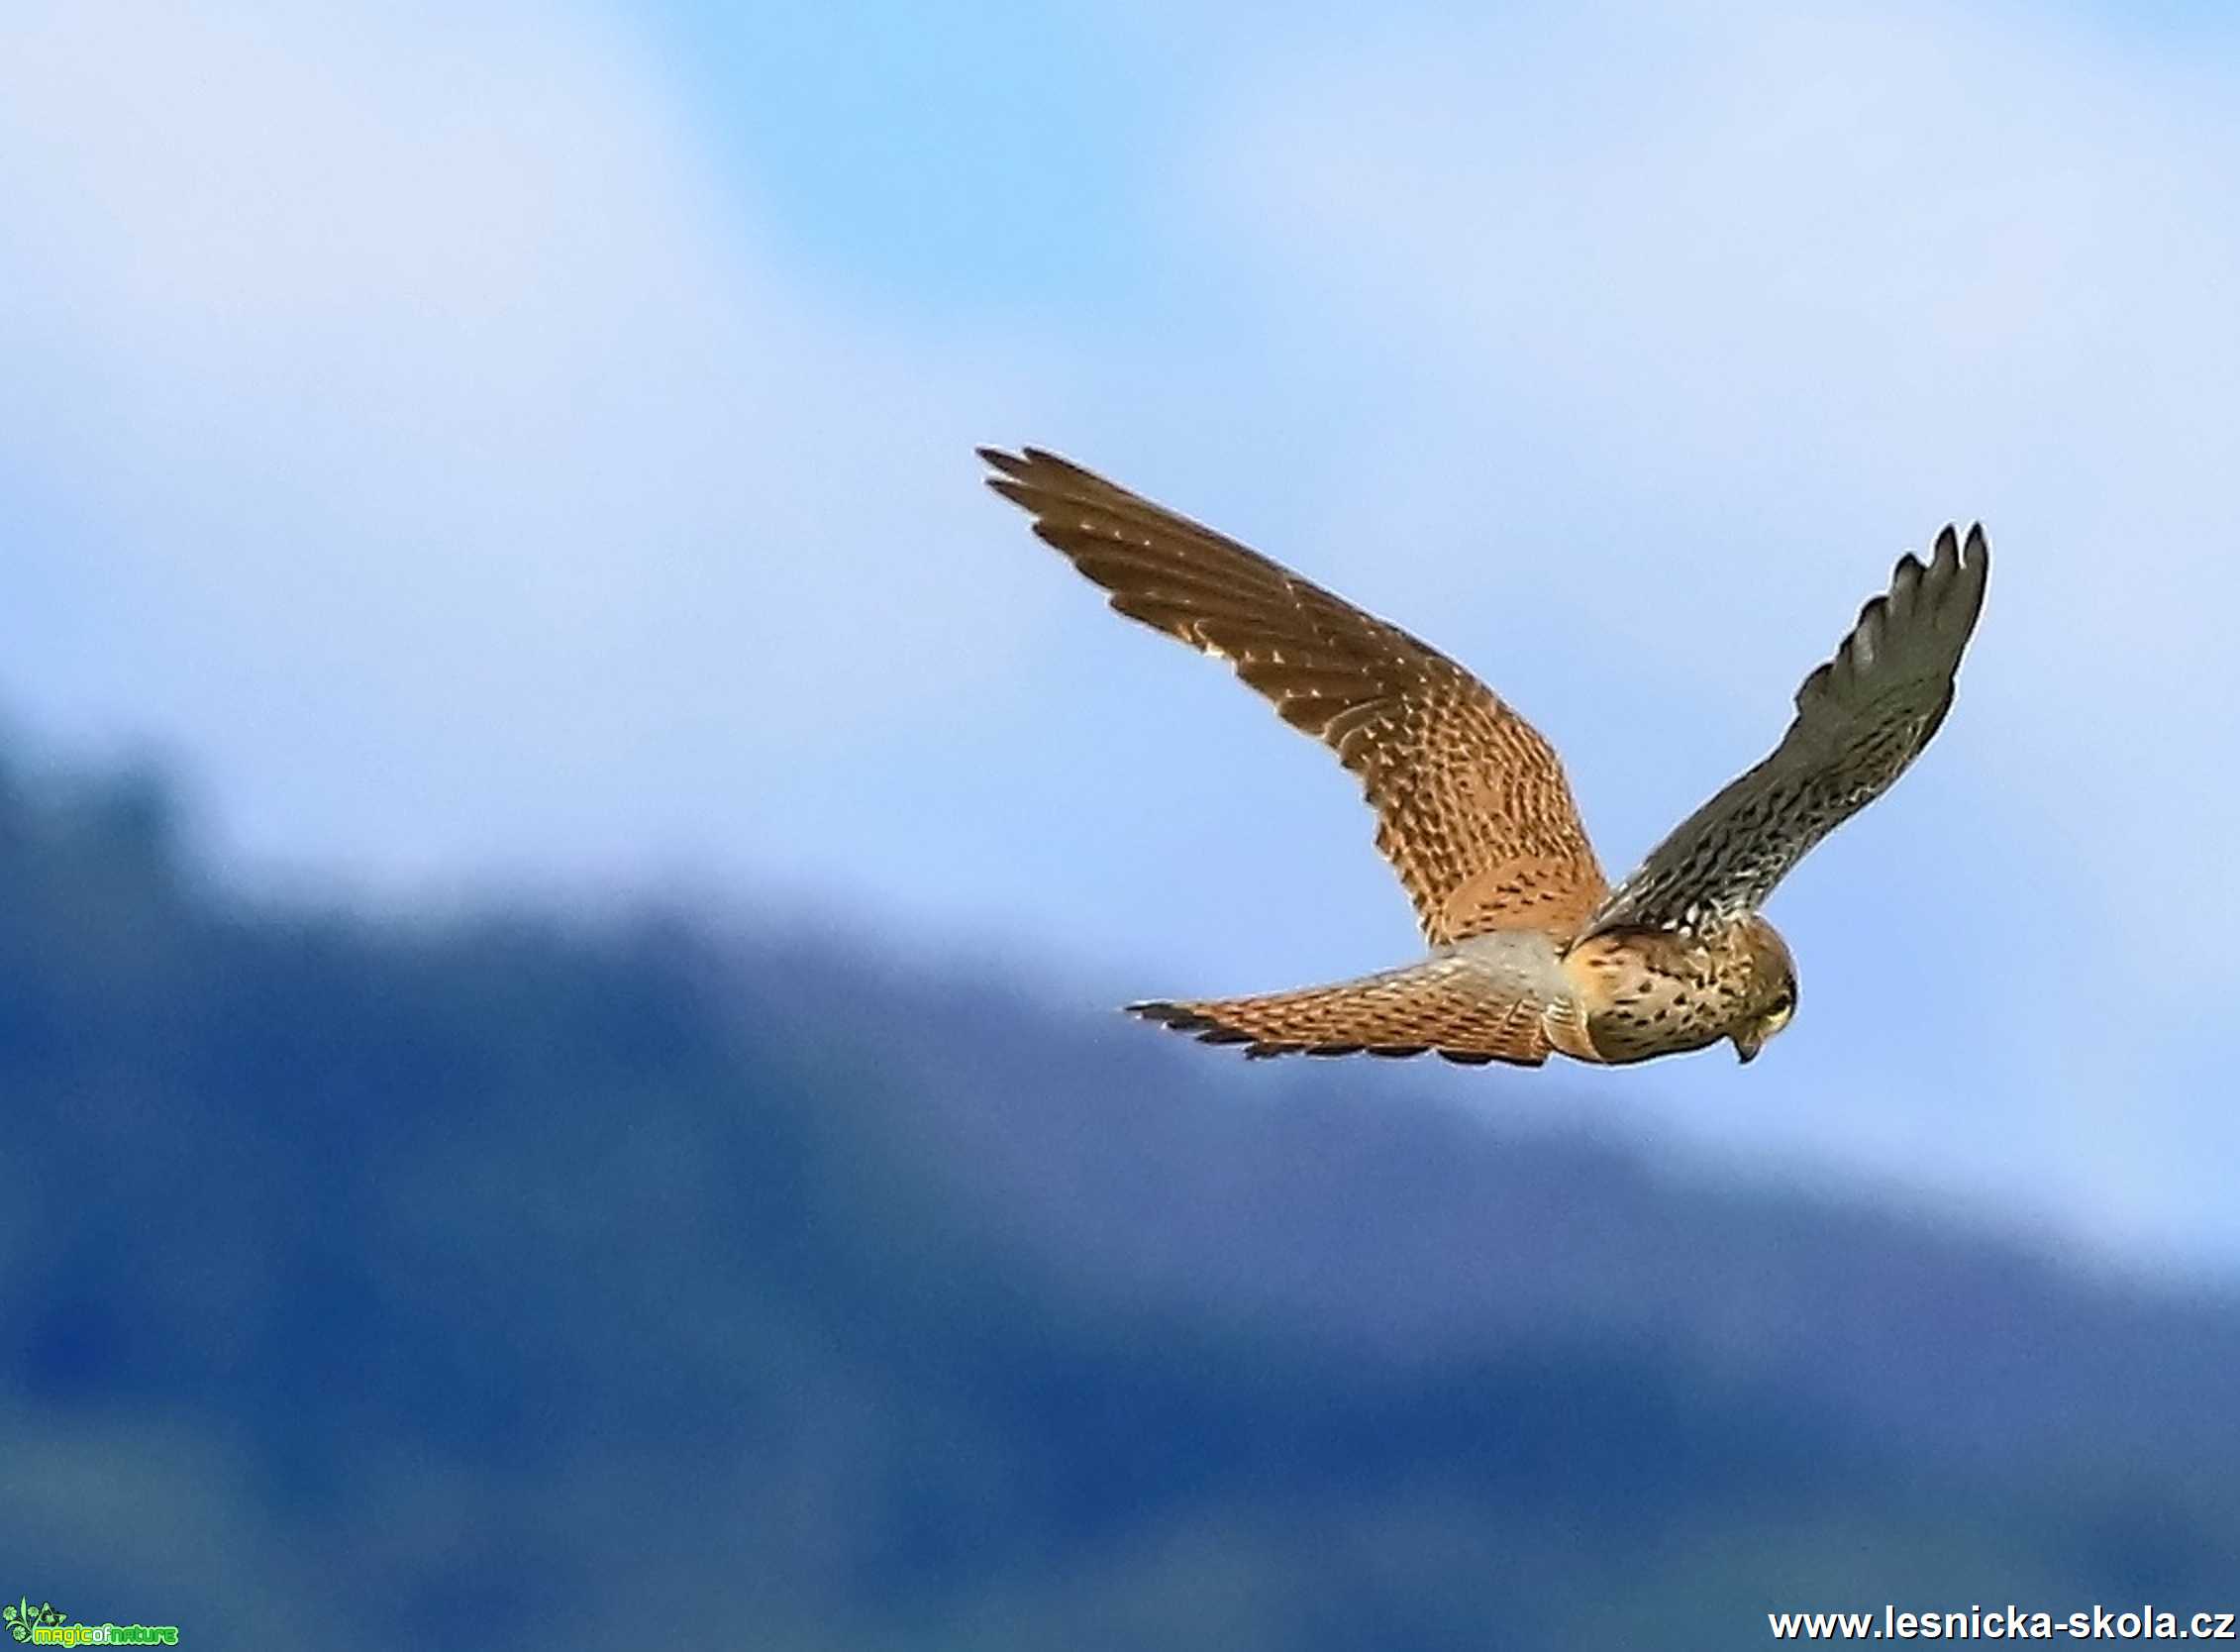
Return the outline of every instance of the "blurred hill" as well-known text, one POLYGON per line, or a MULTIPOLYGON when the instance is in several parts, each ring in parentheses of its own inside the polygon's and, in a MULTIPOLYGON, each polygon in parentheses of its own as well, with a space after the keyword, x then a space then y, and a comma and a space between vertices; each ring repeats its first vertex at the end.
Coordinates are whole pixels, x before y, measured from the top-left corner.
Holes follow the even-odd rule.
POLYGON ((484 1644, 589 1646, 695 1633, 771 1648, 1473 1648, 1757 1643, 1769 1606, 2231 1604, 2240 1504, 2240 1305, 2068 1271, 2019 1243, 1874 1209, 1664 1175, 1628 1152, 1488 1122, 1504 1075, 1241 1065, 1113 1023, 1057 1015, 976 977, 913 973, 834 943, 662 912, 600 923, 522 911, 395 923, 251 901, 211 881, 158 779, 0 774, 0 1089, 10 1130, 0 1239, 0 1416, 11 1496, 0 1501, 0 1587, 85 1618, 180 1623, 183 1644, 390 1648, 465 1631, 484 1644))

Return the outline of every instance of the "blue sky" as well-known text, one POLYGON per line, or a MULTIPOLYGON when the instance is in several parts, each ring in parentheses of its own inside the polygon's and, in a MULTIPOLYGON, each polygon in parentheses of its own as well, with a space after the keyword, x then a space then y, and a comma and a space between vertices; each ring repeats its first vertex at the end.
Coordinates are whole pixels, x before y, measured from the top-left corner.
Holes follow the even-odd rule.
MULTIPOLYGON (((1739 4, 1320 9, 486 6, 137 8, 79 0, 16 8, 0 46, 0 342, 18 392, 0 403, 0 489, 9 500, 0 705, 50 748, 154 749, 186 767, 235 875, 425 905, 491 882, 581 896, 660 888, 1009 970, 1083 1016, 1124 995, 1269 987, 1382 966, 1416 944, 1346 777, 1211 666, 1116 621, 974 481, 973 443, 1040 441, 1249 539, 1470 662, 1556 740, 1613 874, 1780 734, 1791 692, 1905 550, 1952 517, 1985 519, 1999 556, 1990 605, 1948 731, 1896 792, 1811 858, 1773 903, 1804 972, 1798 1024, 1747 1075, 1717 1056, 1575 1082, 1602 1127, 1790 1176, 1856 1176, 2005 1213, 2111 1256, 2240 1258, 2219 945, 2240 923, 2228 850, 2239 827, 2233 385, 2240 382, 2240 56, 2230 25, 2200 11, 1739 4)), ((1552 1111, 1529 1075, 1421 1072, 1361 1084, 1510 1112, 1552 1111)))

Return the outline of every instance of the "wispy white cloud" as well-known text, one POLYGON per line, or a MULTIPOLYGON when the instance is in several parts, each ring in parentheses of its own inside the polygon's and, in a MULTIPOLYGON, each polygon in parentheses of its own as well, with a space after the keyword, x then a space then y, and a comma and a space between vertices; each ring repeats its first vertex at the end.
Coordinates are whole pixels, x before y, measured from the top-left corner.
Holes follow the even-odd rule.
POLYGON ((806 753, 930 738, 947 714, 929 679, 967 698, 1006 657, 1003 627, 963 647, 953 559, 921 552, 977 524, 966 449, 993 371, 775 279, 739 190, 712 181, 688 124, 631 36, 592 13, 543 7, 338 14, 325 7, 151 8, 76 3, 35 9, 0 54, 0 188, 13 228, 0 247, 15 390, 0 416, 5 451, 69 531, 21 536, 6 680, 51 722, 98 729, 133 723, 191 751, 255 850, 408 881, 503 863, 612 877, 757 835, 796 795, 771 779, 806 753))

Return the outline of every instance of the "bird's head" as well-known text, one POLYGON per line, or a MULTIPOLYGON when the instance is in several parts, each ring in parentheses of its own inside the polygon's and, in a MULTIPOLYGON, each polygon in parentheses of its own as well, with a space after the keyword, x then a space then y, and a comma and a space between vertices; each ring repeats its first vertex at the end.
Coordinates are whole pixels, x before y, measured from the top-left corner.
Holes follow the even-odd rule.
POLYGON ((1748 1064, 1772 1038, 1784 1029, 1792 1018, 1797 1002, 1797 984, 1793 959, 1778 931, 1761 917, 1753 915, 1742 930, 1740 951, 1745 980, 1729 1034, 1740 1062, 1748 1064))

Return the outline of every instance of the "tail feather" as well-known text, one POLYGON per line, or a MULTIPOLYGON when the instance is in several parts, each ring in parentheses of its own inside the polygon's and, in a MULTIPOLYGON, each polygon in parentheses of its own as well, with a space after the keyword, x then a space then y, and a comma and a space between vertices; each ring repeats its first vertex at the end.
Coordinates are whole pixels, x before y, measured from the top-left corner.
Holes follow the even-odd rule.
POLYGON ((1248 1058, 1288 1054, 1407 1057, 1434 1052, 1451 1061, 1476 1065, 1496 1060, 1538 1067, 1550 1053, 1537 1000, 1465 958, 1451 956, 1350 981, 1256 996, 1212 1000, 1147 1001, 1126 1006, 1130 1012, 1212 1044, 1242 1045, 1248 1058))

